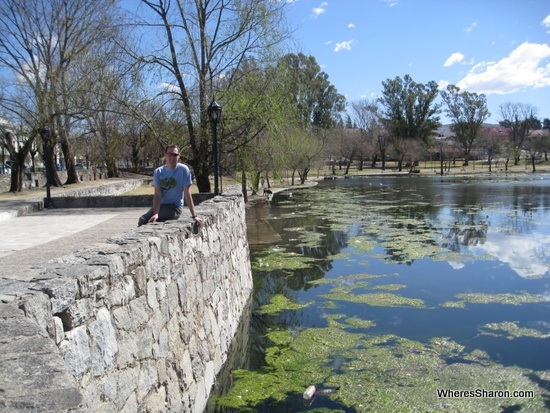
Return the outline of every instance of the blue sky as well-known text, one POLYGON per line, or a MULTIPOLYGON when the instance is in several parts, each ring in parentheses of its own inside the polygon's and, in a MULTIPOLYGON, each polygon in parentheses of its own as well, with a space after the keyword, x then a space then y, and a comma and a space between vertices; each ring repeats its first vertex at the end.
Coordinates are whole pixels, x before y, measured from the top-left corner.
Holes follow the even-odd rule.
MULTIPOLYGON (((443 87, 447 84, 455 84, 463 90, 486 94, 490 113, 489 122, 496 123, 500 120, 499 106, 506 102, 531 104, 538 109, 538 119, 550 118, 550 0, 292 0, 287 0, 291 24, 296 28, 295 35, 297 51, 314 56, 324 72, 329 75, 329 81, 351 102, 365 98, 373 99, 380 95, 383 81, 408 74, 417 82, 426 83, 433 80, 443 87)), ((448 120, 442 115, 443 123, 448 120)))

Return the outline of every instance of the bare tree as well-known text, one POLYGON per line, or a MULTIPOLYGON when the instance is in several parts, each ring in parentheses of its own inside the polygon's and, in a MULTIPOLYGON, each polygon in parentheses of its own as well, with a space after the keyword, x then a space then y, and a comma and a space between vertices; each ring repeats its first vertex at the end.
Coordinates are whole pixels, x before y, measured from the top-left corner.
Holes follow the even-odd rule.
POLYGON ((347 175, 353 162, 360 159, 364 152, 363 147, 366 142, 359 129, 353 128, 334 128, 333 133, 336 138, 338 146, 340 158, 344 161, 346 167, 344 174, 347 175))
POLYGON ((80 86, 80 90, 74 92, 75 98, 79 99, 75 106, 82 108, 80 116, 83 121, 84 132, 96 140, 101 148, 101 161, 105 164, 107 177, 118 177, 118 161, 121 157, 124 147, 124 133, 123 126, 132 118, 145 119, 147 114, 138 108, 143 101, 140 95, 142 80, 139 68, 124 61, 120 44, 125 39, 113 33, 113 39, 118 37, 117 42, 105 42, 101 51, 97 50, 89 53, 87 57, 82 63, 82 67, 79 73, 88 80, 80 86))
POLYGON ((360 130, 362 135, 365 139, 375 151, 372 162, 372 166, 374 169, 378 156, 381 161, 381 169, 385 169, 387 153, 390 142, 390 137, 383 125, 379 107, 376 101, 361 100, 357 102, 352 102, 352 107, 354 122, 360 130))
POLYGON ((498 123, 502 126, 509 129, 510 133, 510 139, 515 149, 515 165, 519 164, 521 149, 525 140, 529 135, 531 131, 535 129, 536 125, 536 115, 537 109, 530 104, 514 103, 508 102, 500 105, 500 115, 502 120, 498 123))
POLYGON ((543 154, 547 153, 549 146, 549 135, 541 129, 533 132, 526 138, 525 142, 525 146, 528 158, 531 162, 532 168, 532 172, 535 173, 536 171, 536 160, 538 157, 542 158, 543 154))
POLYGON ((499 128, 487 127, 482 129, 480 136, 479 145, 483 150, 484 148, 486 154, 489 168, 489 172, 492 172, 492 163, 496 156, 501 152, 503 148, 503 144, 506 138, 508 132, 503 128, 499 128))
MULTIPOLYGON (((26 137, 28 144, 22 145, 20 150, 28 151, 41 129, 50 129, 50 149, 60 142, 68 170, 67 184, 78 181, 73 162, 68 136, 74 108, 70 108, 69 99, 75 77, 70 75, 70 71, 78 61, 98 40, 110 35, 113 20, 116 16, 114 9, 117 0, 3 0, 0 4, 0 67, 6 69, 10 77, 0 103, 3 109, 26 123, 28 132, 26 137)), ((50 157, 44 161, 54 175, 50 184, 60 186, 61 182, 54 168, 53 150, 48 150, 50 157)), ((21 187, 10 189, 20 191, 21 187)))
MULTIPOLYGON (((285 37, 281 23, 286 2, 279 2, 268 0, 198 0, 194 1, 182 0, 141 0, 156 17, 155 21, 146 14, 140 23, 152 31, 158 29, 159 47, 153 48, 148 43, 149 50, 137 58, 141 61, 155 65, 159 70, 161 82, 168 86, 162 92, 178 103, 184 115, 191 155, 190 161, 195 173, 200 192, 210 192, 209 174, 211 170, 211 158, 212 154, 208 129, 207 107, 214 97, 223 104, 223 88, 231 88, 233 84, 231 76, 238 73, 238 67, 251 56, 262 62, 264 56, 269 54, 273 46, 279 44, 285 37)), ((220 139, 223 145, 223 135, 220 139)))

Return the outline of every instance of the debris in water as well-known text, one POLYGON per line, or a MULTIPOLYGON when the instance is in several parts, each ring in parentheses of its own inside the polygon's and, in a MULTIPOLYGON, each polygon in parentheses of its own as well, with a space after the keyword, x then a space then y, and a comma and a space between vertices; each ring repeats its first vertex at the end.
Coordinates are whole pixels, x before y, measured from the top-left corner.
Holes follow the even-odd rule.
POLYGON ((315 395, 316 389, 314 385, 311 385, 307 387, 303 394, 303 399, 306 400, 310 400, 315 395))

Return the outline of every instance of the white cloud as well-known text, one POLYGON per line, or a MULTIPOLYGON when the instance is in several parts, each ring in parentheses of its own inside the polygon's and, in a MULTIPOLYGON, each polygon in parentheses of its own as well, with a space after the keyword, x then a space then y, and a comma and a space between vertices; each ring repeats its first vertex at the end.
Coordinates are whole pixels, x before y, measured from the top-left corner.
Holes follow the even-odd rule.
MULTIPOLYGON (((550 15, 548 15, 542 22, 543 25, 550 29, 550 15)), ((550 32, 550 31, 548 32, 549 34, 550 32)))
POLYGON ((355 28, 355 24, 353 23, 349 23, 347 27, 350 29, 351 29, 355 28))
POLYGON ((440 80, 438 83, 438 89, 441 90, 445 90, 449 84, 451 83, 445 80, 440 80))
POLYGON ((485 94, 505 94, 512 93, 529 88, 540 88, 550 86, 550 46, 546 44, 523 43, 512 51, 510 55, 497 62, 483 62, 474 66, 466 76, 456 84, 460 89, 485 94))
POLYGON ((477 22, 473 22, 472 24, 464 29, 465 32, 468 33, 472 32, 477 25, 477 22))
POLYGON ((336 44, 334 50, 334 52, 338 52, 341 50, 345 50, 350 51, 351 49, 351 45, 356 41, 354 40, 347 40, 349 41, 345 41, 337 43, 336 44))
POLYGON ((456 52, 452 54, 451 55, 446 61, 445 60, 444 67, 449 67, 457 63, 459 63, 463 61, 464 57, 464 55, 458 52, 456 52))
POLYGON ((392 7, 397 5, 399 1, 400 0, 384 0, 389 7, 392 7))
POLYGON ((326 12, 326 6, 328 6, 328 3, 326 2, 322 2, 320 6, 316 7, 312 10, 313 14, 313 17, 316 18, 322 14, 326 12))

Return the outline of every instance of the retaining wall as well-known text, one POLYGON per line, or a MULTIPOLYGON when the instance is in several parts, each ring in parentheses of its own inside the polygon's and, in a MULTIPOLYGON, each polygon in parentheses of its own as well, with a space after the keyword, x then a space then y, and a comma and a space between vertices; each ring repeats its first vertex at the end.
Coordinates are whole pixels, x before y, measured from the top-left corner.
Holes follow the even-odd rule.
POLYGON ((1 285, 0 306, 0 412, 42 411, 47 412, 202 412, 218 373, 226 360, 232 340, 241 326, 241 316, 247 311, 252 290, 252 281, 246 232, 245 207, 242 195, 236 188, 229 188, 224 194, 201 203, 196 209, 205 220, 199 230, 187 219, 145 226, 110 240, 104 248, 76 253, 50 263, 40 277, 28 283, 13 281, 1 285))
MULTIPOLYGON (((24 172, 22 186, 26 190, 38 187, 44 187, 46 184, 46 179, 45 172, 24 172)), ((81 182, 101 180, 107 179, 106 174, 101 172, 95 172, 92 170, 77 170, 77 174, 81 182)), ((0 193, 9 192, 11 181, 11 173, 0 173, 0 193)), ((67 175, 67 171, 56 171, 62 182, 66 181, 67 175)))

